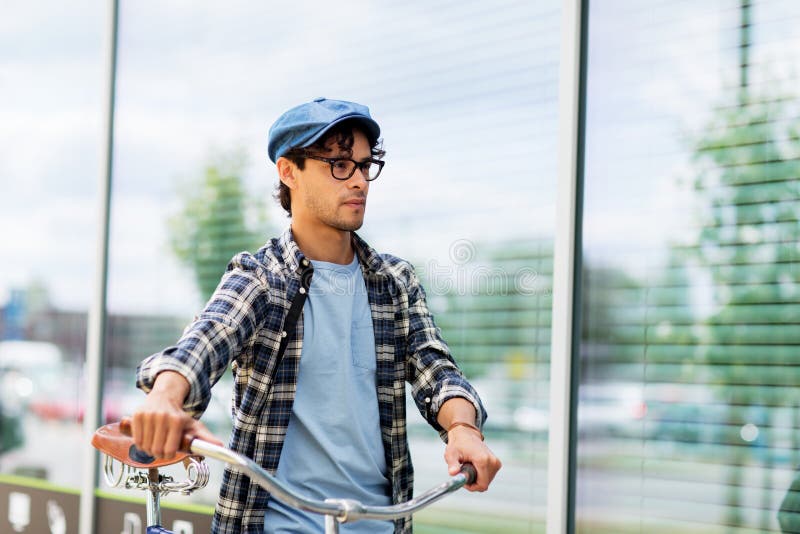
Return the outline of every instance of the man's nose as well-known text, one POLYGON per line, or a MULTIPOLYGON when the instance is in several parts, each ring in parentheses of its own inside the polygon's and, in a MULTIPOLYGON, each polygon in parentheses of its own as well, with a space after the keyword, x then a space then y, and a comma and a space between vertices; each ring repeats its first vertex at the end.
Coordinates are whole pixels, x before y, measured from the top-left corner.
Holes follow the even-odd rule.
POLYGON ((363 189, 367 187, 368 182, 367 177, 367 169, 362 169, 356 168, 354 173, 348 181, 348 187, 358 187, 363 189))

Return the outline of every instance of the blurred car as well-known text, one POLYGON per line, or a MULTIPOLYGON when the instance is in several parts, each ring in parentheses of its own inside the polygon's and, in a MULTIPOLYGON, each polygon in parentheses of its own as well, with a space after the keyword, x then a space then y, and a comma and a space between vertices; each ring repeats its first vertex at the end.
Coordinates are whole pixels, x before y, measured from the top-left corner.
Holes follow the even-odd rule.
POLYGON ((52 343, 27 341, 1 341, 0 346, 0 383, 2 383, 2 402, 6 409, 13 408, 26 409, 32 400, 43 395, 52 388, 52 384, 58 384, 64 377, 64 360, 60 349, 52 343))
MULTIPOLYGON (((81 369, 73 365, 64 365, 58 379, 52 376, 40 378, 40 392, 32 398, 29 404, 29 412, 46 421, 73 421, 81 424, 85 415, 85 378, 81 369)), ((122 417, 131 415, 144 398, 143 393, 135 388, 135 371, 131 369, 108 369, 103 378, 102 422, 107 423, 118 422, 122 417)))
MULTIPOLYGON (((580 435, 589 435, 593 437, 634 435, 641 432, 642 422, 647 413, 647 405, 641 384, 627 382, 583 383, 578 389, 577 430, 580 435)), ((524 405, 517 408, 513 414, 514 425, 519 429, 531 432, 547 432, 550 422, 550 414, 546 402, 541 405, 524 405)))
MULTIPOLYGON (((85 386, 81 367, 78 363, 66 362, 59 347, 52 343, 32 341, 2 341, 0 345, 0 400, 4 414, 17 413, 20 417, 27 413, 46 421, 65 421, 82 422, 85 410, 85 386)), ((122 416, 130 413, 134 404, 130 394, 120 395, 115 393, 124 389, 120 384, 123 380, 112 376, 105 386, 106 395, 102 404, 105 422, 118 421, 122 416)), ((133 372, 127 380, 133 386, 133 372)))
POLYGON ((628 382, 600 382, 580 384, 578 391, 577 428, 579 435, 604 436, 626 436, 639 435, 643 430, 642 422, 647 414, 648 406, 645 398, 644 385, 640 383, 628 382))
POLYGON ((0 454, 21 447, 25 442, 25 437, 23 421, 31 403, 39 394, 43 394, 42 377, 58 374, 63 361, 60 349, 54 344, 41 342, 21 341, 1 341, 0 346, 0 454))

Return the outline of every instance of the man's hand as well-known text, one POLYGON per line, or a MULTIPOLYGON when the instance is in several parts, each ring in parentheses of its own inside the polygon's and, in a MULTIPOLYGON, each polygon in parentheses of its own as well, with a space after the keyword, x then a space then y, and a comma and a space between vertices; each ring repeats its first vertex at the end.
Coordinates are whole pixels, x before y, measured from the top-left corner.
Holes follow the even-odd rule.
POLYGON ((468 462, 472 463, 478 473, 475 483, 464 486, 468 491, 486 491, 496 474, 502 466, 501 462, 483 441, 481 433, 474 425, 476 414, 475 410, 471 403, 465 399, 458 397, 448 399, 441 407, 437 419, 440 425, 448 431, 448 442, 444 455, 450 476, 456 475, 459 471, 462 464, 468 462))
POLYGON ((450 476, 458 474, 462 463, 471 462, 477 471, 477 477, 475 483, 464 486, 468 491, 486 491, 497 473, 502 466, 501 462, 482 440, 479 432, 466 426, 455 426, 448 431, 448 442, 444 455, 450 476))
POLYGON ((183 410, 183 402, 189 391, 189 384, 183 376, 176 372, 166 371, 158 375, 152 389, 140 407, 133 413, 131 430, 136 447, 157 458, 170 458, 175 456, 184 434, 217 444, 224 445, 202 423, 194 419, 183 410))

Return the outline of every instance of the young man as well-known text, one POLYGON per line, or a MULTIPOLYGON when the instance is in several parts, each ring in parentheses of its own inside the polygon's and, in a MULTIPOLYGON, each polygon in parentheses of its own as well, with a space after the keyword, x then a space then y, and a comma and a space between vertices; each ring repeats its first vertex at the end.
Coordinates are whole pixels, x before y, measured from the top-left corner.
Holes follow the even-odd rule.
MULTIPOLYGON (((173 456, 183 433, 218 442, 197 419, 210 401, 210 389, 231 362, 235 378, 233 429, 229 447, 250 457, 298 491, 316 499, 353 498, 375 506, 409 500, 414 485, 406 435, 405 382, 409 382, 419 410, 447 444, 444 457, 450 474, 456 474, 462 462, 473 462, 479 474, 470 491, 485 491, 502 464, 484 443, 480 428, 487 417, 477 394, 458 369, 427 308, 424 292, 409 262, 376 252, 354 233, 363 223, 370 184, 383 168, 378 126, 366 107, 352 102, 318 99, 285 112, 270 129, 268 152, 280 175, 279 200, 291 216, 291 227, 254 254, 244 252, 234 257, 212 298, 176 345, 146 359, 138 370, 138 386, 149 394, 133 416, 133 434, 137 446, 155 456, 173 456)), ((212 529, 216 533, 322 532, 323 518, 287 507, 234 471, 226 469, 212 529)), ((342 525, 343 532, 382 533, 411 532, 409 519, 395 522, 363 521, 342 525)))

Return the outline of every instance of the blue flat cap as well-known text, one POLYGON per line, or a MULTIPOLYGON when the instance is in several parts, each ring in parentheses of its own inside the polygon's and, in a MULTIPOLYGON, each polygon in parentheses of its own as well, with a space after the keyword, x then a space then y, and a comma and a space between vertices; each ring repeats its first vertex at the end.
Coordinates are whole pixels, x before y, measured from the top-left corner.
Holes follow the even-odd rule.
POLYGON ((269 130, 268 153, 270 158, 273 163, 293 148, 306 148, 318 140, 333 126, 344 121, 354 121, 364 132, 373 144, 380 136, 380 127, 372 118, 367 107, 356 103, 346 101, 317 98, 311 102, 302 104, 289 110, 279 117, 269 130))

